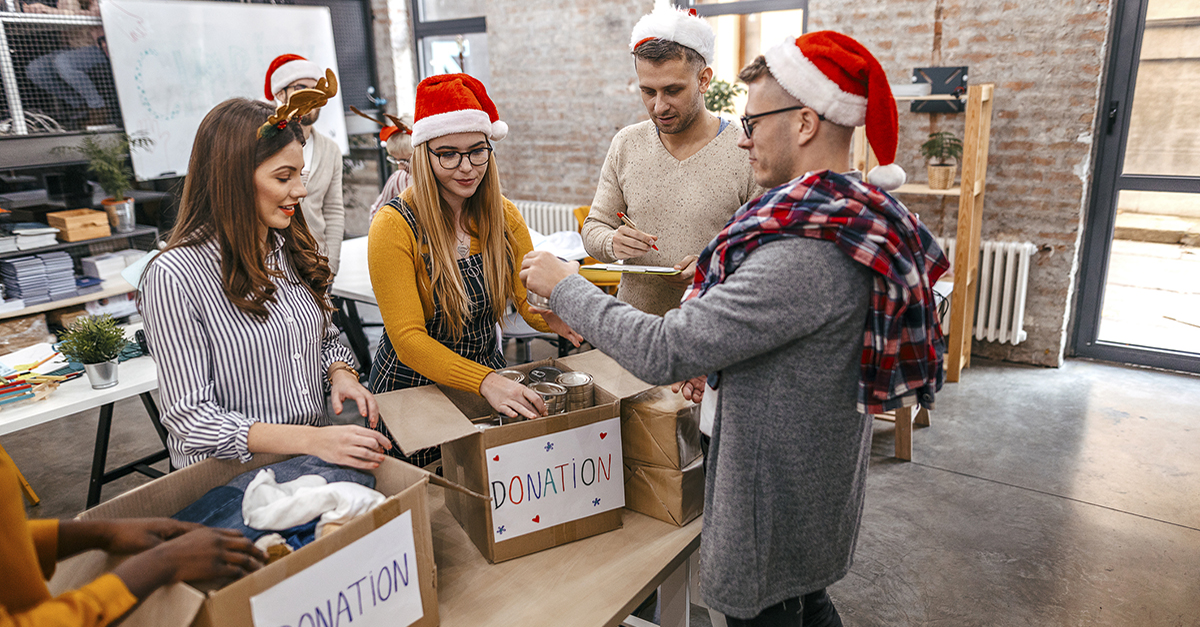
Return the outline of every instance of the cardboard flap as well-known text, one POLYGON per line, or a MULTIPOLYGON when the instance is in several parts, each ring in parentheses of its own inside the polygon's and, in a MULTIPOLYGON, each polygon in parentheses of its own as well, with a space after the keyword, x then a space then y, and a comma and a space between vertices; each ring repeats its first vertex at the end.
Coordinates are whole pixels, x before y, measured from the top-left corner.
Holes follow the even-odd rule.
POLYGON ((430 483, 472 497, 485 501, 490 501, 491 497, 474 491, 457 483, 430 472, 429 479, 430 483))
POLYGON ((639 379, 610 357, 598 350, 592 350, 563 358, 559 361, 574 370, 591 374, 596 384, 607 390, 619 398, 625 398, 642 392, 654 386, 639 379))
POLYGON ((375 396, 379 409, 380 416, 403 452, 407 455, 476 433, 477 429, 436 385, 427 385, 379 394, 375 396))

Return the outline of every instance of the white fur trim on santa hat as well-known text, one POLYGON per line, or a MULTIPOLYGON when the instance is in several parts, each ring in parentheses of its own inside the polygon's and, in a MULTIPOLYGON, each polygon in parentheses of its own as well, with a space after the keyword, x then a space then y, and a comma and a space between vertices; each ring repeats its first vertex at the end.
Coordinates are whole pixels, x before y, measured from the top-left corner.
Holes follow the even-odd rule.
POLYGON ((880 165, 872 168, 868 174, 867 179, 869 183, 887 191, 891 191, 896 189, 903 185, 906 181, 906 173, 901 167, 893 163, 894 164, 880 165))
POLYGON ((632 32, 630 43, 630 52, 634 51, 638 43, 649 38, 663 39, 675 42, 699 53, 707 65, 711 65, 714 59, 715 35, 711 27, 701 18, 691 15, 686 11, 674 8, 665 0, 656 0, 655 7, 651 13, 642 17, 636 24, 632 32))
POLYGON ((867 98, 845 92, 813 63, 802 54, 793 37, 766 51, 764 56, 772 75, 788 93, 832 122, 844 126, 853 127, 865 125, 867 98))
POLYGON ((451 134, 469 132, 480 132, 493 141, 498 141, 504 138, 507 134, 508 129, 507 124, 499 120, 493 124, 488 114, 480 109, 463 109, 425 117, 415 122, 412 128, 412 142, 414 146, 439 137, 451 134))
POLYGON ((292 60, 278 67, 271 76, 271 84, 272 94, 277 94, 289 85, 298 80, 303 79, 319 80, 324 78, 324 71, 319 65, 307 60, 292 60))

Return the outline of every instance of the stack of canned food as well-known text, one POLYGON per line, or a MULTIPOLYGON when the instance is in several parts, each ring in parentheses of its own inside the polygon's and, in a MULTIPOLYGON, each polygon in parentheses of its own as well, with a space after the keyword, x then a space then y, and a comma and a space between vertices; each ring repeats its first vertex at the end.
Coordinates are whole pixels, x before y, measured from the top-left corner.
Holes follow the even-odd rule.
MULTIPOLYGON (((500 375, 520 383, 525 383, 530 389, 539 394, 545 404, 549 415, 558 414, 594 406, 594 387, 591 375, 576 371, 564 372, 559 368, 544 366, 530 370, 528 377, 519 371, 509 369, 496 371, 500 375)), ((504 425, 518 419, 502 418, 504 425)))

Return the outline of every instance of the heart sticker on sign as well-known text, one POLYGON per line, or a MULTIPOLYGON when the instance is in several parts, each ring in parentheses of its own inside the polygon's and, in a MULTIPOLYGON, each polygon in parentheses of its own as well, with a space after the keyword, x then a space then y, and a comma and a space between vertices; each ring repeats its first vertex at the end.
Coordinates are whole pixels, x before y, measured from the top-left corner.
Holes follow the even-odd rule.
POLYGON ((534 517, 533 516, 532 521, 535 523, 540 523, 540 515, 538 515, 534 517))
POLYGON ((601 432, 599 435, 602 440, 606 438, 607 434, 607 432, 601 432))
POLYGON ((495 461, 499 461, 500 458, 499 455, 497 455, 493 457, 494 462, 495 461))

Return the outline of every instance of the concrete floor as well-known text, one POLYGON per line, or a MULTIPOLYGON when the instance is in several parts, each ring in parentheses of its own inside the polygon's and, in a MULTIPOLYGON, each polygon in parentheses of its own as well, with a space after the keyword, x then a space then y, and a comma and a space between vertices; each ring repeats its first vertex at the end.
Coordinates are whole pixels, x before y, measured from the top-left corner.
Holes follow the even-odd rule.
MULTIPOLYGON (((914 433, 914 463, 891 459, 893 427, 877 421, 864 516, 853 571, 829 589, 847 626, 1058 626, 1062 625, 1163 626, 1200 625, 1200 448, 1200 378, 1075 360, 1056 370, 977 360, 958 383, 947 385, 932 416, 932 426, 914 433)), ((90 412, 6 436, 2 442, 44 500, 29 513, 35 517, 72 516, 83 508, 96 419, 90 412)), ((118 404, 109 458, 113 466, 153 450, 159 445, 140 402, 136 399, 118 404)), ((136 475, 105 487, 105 500, 145 481, 136 475)), ((703 611, 693 613, 695 625, 709 625, 703 611)))

